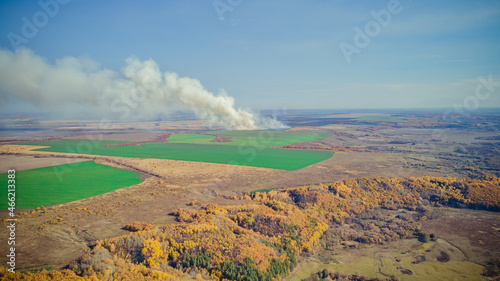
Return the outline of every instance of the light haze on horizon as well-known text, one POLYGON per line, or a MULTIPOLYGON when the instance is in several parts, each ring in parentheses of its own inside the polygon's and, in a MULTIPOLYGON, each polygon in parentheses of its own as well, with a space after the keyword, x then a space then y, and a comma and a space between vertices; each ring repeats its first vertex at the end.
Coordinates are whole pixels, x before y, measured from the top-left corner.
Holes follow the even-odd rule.
MULTIPOLYGON (((53 64, 64 57, 89 58, 100 63, 101 68, 120 72, 126 65, 125 60, 132 55, 143 61, 153 59, 163 72, 175 72, 181 76, 196 79, 210 92, 216 93, 223 89, 235 99, 235 106, 254 110, 292 108, 314 109, 337 108, 452 108, 473 97, 480 82, 477 77, 494 79, 494 91, 486 98, 478 100, 478 107, 500 107, 500 77, 500 1, 346 1, 228 1, 237 4, 225 11, 215 9, 214 3, 227 8, 228 0, 204 1, 181 0, 171 1, 93 1, 74 0, 58 6, 59 11, 30 38, 21 45, 53 64), (356 27, 364 31, 366 26, 376 21, 373 14, 389 8, 393 4, 400 12, 391 14, 390 20, 371 36, 366 46, 357 46, 358 51, 347 58, 339 47, 344 43, 355 47, 356 27)), ((8 35, 13 33, 22 36, 23 18, 32 21, 33 15, 42 10, 37 1, 1 1, 0 6, 0 49, 15 51, 8 35)), ((8 112, 14 106, 34 110, 30 105, 6 97, 6 93, 0 93, 1 109, 8 112)))

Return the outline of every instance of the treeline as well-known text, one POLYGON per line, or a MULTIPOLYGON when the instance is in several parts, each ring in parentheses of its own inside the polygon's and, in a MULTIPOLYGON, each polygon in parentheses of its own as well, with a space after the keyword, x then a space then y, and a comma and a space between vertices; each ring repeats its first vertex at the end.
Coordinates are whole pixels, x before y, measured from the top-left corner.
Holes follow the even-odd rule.
MULTIPOLYGON (((321 247, 331 248, 340 247, 344 241, 356 241, 360 243, 384 243, 392 240, 419 236, 418 223, 424 217, 418 211, 426 206, 442 205, 493 210, 500 210, 500 182, 497 177, 486 174, 480 179, 465 179, 429 177, 350 179, 337 182, 245 194, 240 199, 252 200, 250 203, 230 206, 207 205, 198 210, 178 210, 172 213, 180 223, 169 225, 153 225, 137 222, 131 223, 123 227, 133 232, 127 235, 95 242, 92 251, 61 271, 42 271, 35 273, 8 273, 5 268, 0 268, 0 277, 4 280, 176 280, 186 279, 239 280, 279 280, 293 270, 300 256, 312 254, 321 247), (406 209, 412 212, 398 212, 397 216, 387 216, 387 212, 399 209, 406 209), (389 210, 385 212, 377 212, 381 209, 389 210)), ((363 280, 345 276, 344 280, 363 280)))
POLYGON ((454 207, 464 207, 494 211, 500 211, 500 178, 484 173, 482 179, 462 179, 442 177, 376 178, 349 179, 332 183, 326 183, 285 189, 281 191, 274 190, 267 193, 246 194, 243 198, 266 202, 270 200, 277 200, 281 202, 293 204, 303 209, 320 209, 323 217, 328 221, 342 222, 347 217, 380 207, 394 210, 403 208, 415 211, 419 206, 426 205, 434 206, 438 205, 454 207))

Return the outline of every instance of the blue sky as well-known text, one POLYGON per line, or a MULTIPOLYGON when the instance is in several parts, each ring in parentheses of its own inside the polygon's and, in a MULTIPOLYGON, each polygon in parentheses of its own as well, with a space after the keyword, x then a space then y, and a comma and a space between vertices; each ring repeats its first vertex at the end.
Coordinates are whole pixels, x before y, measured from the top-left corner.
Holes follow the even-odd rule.
MULTIPOLYGON (((307 1, 287 0, 269 1, 223 0, 195 1, 191 0, 173 1, 119 1, 73 0, 66 4, 58 4, 59 11, 29 39, 23 45, 51 62, 64 56, 89 57, 101 63, 101 67, 119 71, 124 66, 126 57, 134 55, 143 60, 151 58, 158 63, 162 71, 170 71, 199 80, 209 91, 216 92, 222 88, 235 98, 236 106, 255 109, 342 108, 415 108, 436 107, 447 108, 473 101, 475 88, 480 84, 478 77, 491 78, 495 81, 500 82, 500 1, 474 1, 468 0, 446 1, 381 1, 327 0, 307 1), (344 43, 355 47, 356 26, 362 30, 375 20, 370 12, 388 11, 388 5, 396 5, 401 12, 391 15, 391 20, 370 38, 370 43, 351 55, 349 63, 339 46, 344 43), (223 5, 235 4, 220 17, 213 3, 223 5)), ((37 1, 0 1, 0 48, 13 50, 8 34, 22 35, 23 17, 31 21, 36 13, 44 10, 37 1)), ((500 107, 500 83, 486 99, 477 100, 479 107, 500 107)), ((51 1, 42 0, 43 3, 60 3, 51 1)))

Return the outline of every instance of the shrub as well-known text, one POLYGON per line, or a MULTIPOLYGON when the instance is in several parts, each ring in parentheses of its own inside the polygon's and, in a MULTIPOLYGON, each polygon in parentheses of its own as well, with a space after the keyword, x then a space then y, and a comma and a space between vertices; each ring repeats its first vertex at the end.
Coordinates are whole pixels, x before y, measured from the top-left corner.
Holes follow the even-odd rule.
POLYGON ((95 248, 91 253, 80 258, 72 267, 77 274, 86 275, 91 275, 95 272, 103 275, 107 273, 113 274, 116 270, 114 265, 112 256, 108 250, 104 248, 95 248))
POLYGON ((143 222, 132 222, 134 223, 130 223, 125 226, 124 229, 133 232, 140 231, 152 228, 154 227, 154 225, 143 222))
POLYGON ((419 232, 417 236, 418 240, 423 243, 425 243, 429 242, 430 238, 429 234, 424 232, 419 232))

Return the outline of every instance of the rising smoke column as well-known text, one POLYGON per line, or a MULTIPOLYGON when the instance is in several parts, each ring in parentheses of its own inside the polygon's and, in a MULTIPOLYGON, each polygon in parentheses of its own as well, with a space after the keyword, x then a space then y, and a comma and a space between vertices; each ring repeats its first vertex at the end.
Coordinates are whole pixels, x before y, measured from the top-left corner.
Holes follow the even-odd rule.
POLYGON ((165 112, 170 108, 181 105, 190 109, 198 117, 209 121, 210 125, 217 125, 229 129, 243 130, 287 128, 283 124, 274 119, 261 117, 246 110, 234 108, 234 98, 221 91, 217 96, 206 90, 198 80, 186 77, 179 77, 176 73, 170 72, 162 73, 154 60, 142 61, 132 56, 126 60, 127 65, 122 69, 122 75, 114 71, 100 68, 98 63, 88 58, 64 57, 51 64, 27 48, 19 48, 14 52, 0 49, 0 100, 4 101, 13 98, 23 100, 43 109, 54 111, 60 111, 64 108, 84 107, 100 113, 104 116, 110 113, 120 113, 121 119, 132 120, 139 118, 153 118, 165 112))

